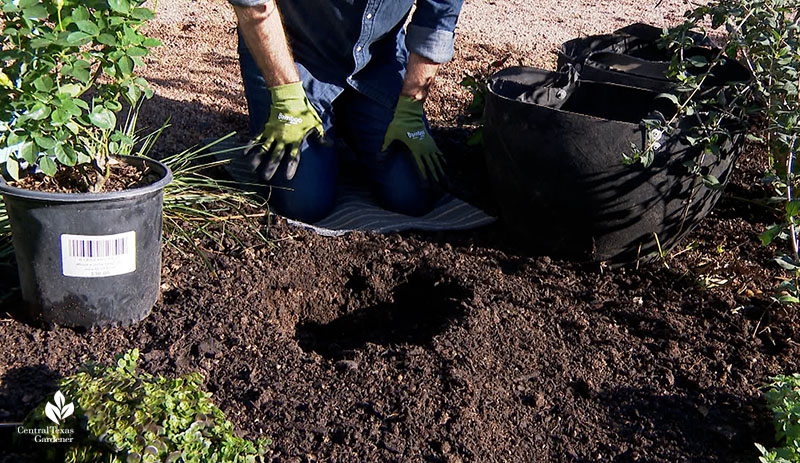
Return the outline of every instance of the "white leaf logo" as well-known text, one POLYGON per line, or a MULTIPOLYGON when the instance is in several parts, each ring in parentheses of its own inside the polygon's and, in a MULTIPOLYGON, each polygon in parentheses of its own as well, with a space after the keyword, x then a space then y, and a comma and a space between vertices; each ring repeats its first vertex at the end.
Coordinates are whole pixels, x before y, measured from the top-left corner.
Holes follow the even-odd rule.
POLYGON ((59 389, 54 396, 55 405, 49 402, 45 405, 45 413, 46 417, 58 425, 65 419, 74 413, 74 407, 73 402, 65 405, 66 399, 59 389))

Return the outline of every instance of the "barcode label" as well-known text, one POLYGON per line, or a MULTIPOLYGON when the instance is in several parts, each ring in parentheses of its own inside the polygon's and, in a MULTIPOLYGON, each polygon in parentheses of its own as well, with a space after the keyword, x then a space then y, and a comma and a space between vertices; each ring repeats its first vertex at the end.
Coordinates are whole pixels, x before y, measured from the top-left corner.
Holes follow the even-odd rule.
POLYGON ((86 235, 73 235, 65 234, 61 235, 62 274, 69 277, 79 277, 90 278, 114 276, 134 272, 136 268, 136 240, 135 231, 113 235, 90 236, 86 235))

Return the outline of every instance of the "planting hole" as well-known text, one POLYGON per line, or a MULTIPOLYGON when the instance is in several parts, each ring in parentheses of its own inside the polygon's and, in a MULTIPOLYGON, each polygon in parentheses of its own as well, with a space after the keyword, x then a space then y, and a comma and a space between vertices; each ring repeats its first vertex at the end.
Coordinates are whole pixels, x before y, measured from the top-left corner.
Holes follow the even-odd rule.
POLYGON ((306 351, 314 351, 327 358, 341 358, 343 353, 364 347, 368 342, 381 345, 404 344, 425 345, 436 335, 444 331, 451 323, 462 315, 461 301, 469 295, 467 290, 453 283, 413 273, 407 281, 399 285, 393 290, 391 299, 346 314, 328 323, 301 322, 296 329, 298 343, 306 351))

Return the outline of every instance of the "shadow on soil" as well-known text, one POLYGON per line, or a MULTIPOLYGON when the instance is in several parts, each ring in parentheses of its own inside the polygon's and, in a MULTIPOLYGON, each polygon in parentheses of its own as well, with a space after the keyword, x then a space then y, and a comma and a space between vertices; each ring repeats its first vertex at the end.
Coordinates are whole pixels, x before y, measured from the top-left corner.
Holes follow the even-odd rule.
MULTIPOLYGON (((657 394, 641 388, 624 387, 602 394, 599 402, 608 409, 612 422, 621 423, 618 433, 634 437, 636 443, 648 442, 657 447, 669 436, 670 441, 680 445, 687 454, 695 455, 699 462, 709 457, 707 449, 725 447, 734 449, 742 456, 741 461, 756 461, 757 453, 754 442, 770 446, 774 437, 769 413, 756 398, 739 397, 727 393, 705 390, 691 390, 681 394, 657 394)), ((614 461, 625 462, 639 461, 638 453, 644 451, 641 445, 632 445, 621 455, 614 461)), ((669 449, 662 449, 665 455, 669 454, 669 449)), ((658 453, 658 449, 648 449, 652 452, 658 453)))
POLYGON ((32 367, 30 366, 11 369, 4 374, 0 380, 0 463, 12 462, 17 463, 32 461, 42 461, 29 453, 32 449, 23 448, 13 442, 18 424, 23 422, 27 414, 57 388, 56 380, 61 376, 44 365, 32 367))
POLYGON ((442 332, 454 321, 461 318, 464 310, 461 301, 469 296, 469 291, 453 282, 443 281, 416 273, 409 276, 407 281, 396 286, 393 290, 391 298, 368 307, 348 313, 328 323, 304 322, 299 324, 296 329, 298 344, 306 351, 313 351, 329 359, 340 358, 351 350, 363 348, 368 342, 384 346, 403 343, 417 345, 424 345, 430 342, 433 337, 442 332))

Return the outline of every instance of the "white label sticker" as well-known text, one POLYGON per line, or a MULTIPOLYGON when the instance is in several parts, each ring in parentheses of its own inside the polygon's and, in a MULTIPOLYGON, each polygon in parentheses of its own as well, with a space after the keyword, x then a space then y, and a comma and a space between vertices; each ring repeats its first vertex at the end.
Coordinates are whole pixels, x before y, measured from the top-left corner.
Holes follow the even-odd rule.
POLYGON ((62 272, 65 277, 76 277, 93 278, 114 276, 130 273, 136 271, 136 239, 135 230, 125 233, 110 235, 94 236, 61 234, 61 243, 62 272))

